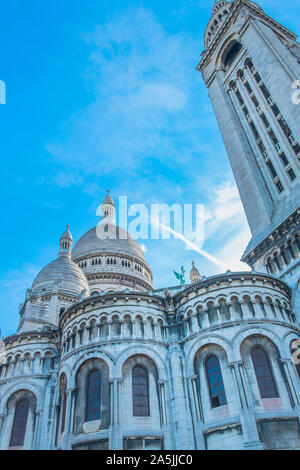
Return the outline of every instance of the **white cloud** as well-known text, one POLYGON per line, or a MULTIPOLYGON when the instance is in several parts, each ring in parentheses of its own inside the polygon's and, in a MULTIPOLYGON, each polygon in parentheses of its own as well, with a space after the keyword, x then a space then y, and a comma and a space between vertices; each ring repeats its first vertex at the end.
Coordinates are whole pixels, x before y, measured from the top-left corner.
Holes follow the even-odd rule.
POLYGON ((208 196, 209 200, 205 209, 205 213, 206 223, 205 227, 206 237, 209 237, 221 228, 225 231, 227 227, 231 227, 239 225, 245 225, 246 220, 242 203, 236 186, 229 181, 225 181, 216 187, 214 187, 208 196))
POLYGON ((83 179, 79 176, 73 173, 71 173, 66 171, 64 172, 59 172, 54 179, 54 183, 59 187, 62 188, 66 188, 72 185, 78 185, 82 183, 83 179))
MULTIPOLYGON (((191 88, 194 80, 201 77, 195 70, 195 59, 198 55, 200 45, 184 34, 169 34, 155 17, 152 12, 141 7, 137 9, 133 8, 118 15, 105 24, 97 27, 93 33, 86 36, 86 42, 93 51, 90 56, 90 66, 84 77, 94 89, 94 99, 86 108, 77 112, 62 128, 61 137, 55 142, 48 143, 47 148, 54 160, 67 165, 72 171, 76 169, 82 175, 95 175, 112 174, 121 167, 123 175, 139 174, 142 168, 155 158, 168 166, 183 158, 183 152, 179 149, 181 141, 188 138, 186 131, 198 123, 199 115, 195 117, 192 109, 191 88)), ((58 184, 67 184, 62 177, 58 174, 58 184)), ((68 183, 77 185, 77 179, 68 178, 68 183)), ((193 144, 190 138, 190 154, 193 144)))
POLYGON ((249 270, 246 264, 240 262, 240 259, 246 247, 250 240, 251 235, 242 204, 239 195, 237 187, 229 181, 226 181, 217 187, 213 188, 212 193, 209 197, 210 201, 207 208, 206 214, 205 235, 210 247, 217 247, 216 251, 214 251, 214 255, 220 258, 230 266, 232 270, 249 270))

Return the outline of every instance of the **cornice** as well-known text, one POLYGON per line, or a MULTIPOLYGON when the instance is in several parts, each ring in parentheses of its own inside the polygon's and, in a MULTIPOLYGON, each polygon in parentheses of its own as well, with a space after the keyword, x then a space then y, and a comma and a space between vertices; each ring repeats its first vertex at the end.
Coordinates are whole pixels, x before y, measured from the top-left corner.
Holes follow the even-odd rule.
POLYGON ((270 25, 282 33, 291 40, 296 41, 298 36, 283 26, 265 13, 264 11, 257 8, 252 4, 250 4, 245 0, 235 0, 237 1, 232 3, 232 8, 226 19, 222 25, 220 29, 216 34, 207 50, 203 51, 203 57, 199 63, 196 69, 201 72, 203 72, 203 70, 209 61, 229 28, 236 19, 238 15, 243 7, 247 7, 250 13, 250 17, 255 18, 253 17, 260 18, 265 23, 270 25))
POLYGON ((211 286, 215 285, 216 289, 220 289, 220 284, 223 282, 228 282, 229 286, 233 281, 240 281, 244 284, 248 282, 255 283, 260 280, 264 285, 267 281, 273 285, 273 287, 277 287, 281 290, 284 290, 288 296, 291 296, 291 289, 285 282, 278 278, 267 274, 252 271, 250 272, 241 272, 235 273, 229 272, 225 274, 210 277, 197 283, 191 285, 174 296, 174 302, 177 309, 180 303, 185 297, 187 302, 189 299, 189 295, 193 292, 196 296, 200 296, 199 295, 198 291, 202 289, 207 289, 211 286))
POLYGON ((165 300, 161 297, 146 293, 141 293, 137 292, 133 293, 126 293, 122 292, 118 293, 114 292, 92 297, 85 299, 81 302, 74 305, 65 310, 60 317, 59 323, 61 327, 66 322, 73 316, 76 316, 78 312, 83 313, 86 307, 91 306, 95 308, 111 307, 117 305, 121 305, 121 300, 123 305, 130 305, 130 302, 136 306, 141 302, 146 302, 150 306, 155 306, 155 308, 159 308, 160 310, 165 311, 165 300))
POLYGON ((282 222, 280 224, 249 252, 243 255, 241 261, 245 262, 250 265, 258 259, 264 254, 271 248, 276 245, 290 234, 291 234, 291 231, 300 227, 300 209, 298 208, 287 218, 282 222))

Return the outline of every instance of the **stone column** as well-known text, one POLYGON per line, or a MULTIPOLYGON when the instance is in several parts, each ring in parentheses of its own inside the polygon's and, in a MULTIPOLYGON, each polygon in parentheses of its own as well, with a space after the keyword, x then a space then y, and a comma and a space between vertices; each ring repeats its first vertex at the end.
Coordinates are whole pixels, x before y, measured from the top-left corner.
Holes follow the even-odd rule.
POLYGON ((110 380, 111 400, 111 420, 109 432, 109 450, 122 450, 123 446, 122 440, 121 423, 121 396, 122 378, 115 378, 110 380))
POLYGON ((197 375, 195 375, 190 377, 188 381, 189 387, 189 391, 190 399, 192 410, 192 415, 196 445, 197 450, 205 450, 206 448, 205 440, 203 430, 204 425, 203 418, 203 413, 201 400, 198 389, 198 379, 197 375))
POLYGON ((213 307, 216 313, 217 320, 217 324, 219 324, 219 326, 222 322, 221 316, 220 313, 220 306, 218 305, 214 305, 214 307, 213 307))
POLYGON ((244 320, 246 316, 245 311, 244 303, 240 300, 238 298, 237 303, 241 317, 238 319, 242 320, 240 319, 244 320))
POLYGON ((132 330, 132 337, 135 338, 136 338, 136 322, 135 320, 131 320, 132 330))
POLYGON ((130 338, 131 336, 130 321, 126 320, 124 322, 124 335, 125 339, 126 337, 130 338))
POLYGON ((283 367, 284 373, 286 380, 290 398, 291 402, 291 404, 294 408, 298 415, 300 420, 300 393, 298 384, 294 369, 290 358, 286 359, 280 359, 280 361, 283 367))
POLYGON ((55 446, 56 437, 57 415, 57 403, 59 399, 58 372, 53 372, 51 377, 47 385, 45 393, 44 403, 44 407, 42 415, 42 419, 40 422, 41 430, 40 437, 38 445, 40 450, 46 450, 53 449, 55 446))
POLYGON ((274 319, 274 316, 270 305, 268 301, 263 301, 263 302, 267 316, 268 319, 274 319))
POLYGON ((158 382, 159 392, 159 396, 161 416, 161 427, 164 433, 164 445, 166 449, 171 449, 173 444, 172 439, 172 432, 169 420, 168 413, 166 397, 166 388, 167 384, 165 380, 161 380, 158 382))
POLYGON ((123 338, 124 322, 123 320, 119 320, 120 328, 120 338, 123 338))
POLYGON ((165 393, 165 383, 162 379, 158 382, 159 388, 160 405, 161 411, 161 425, 162 427, 168 423, 167 416, 166 408, 165 393))
POLYGON ((244 441, 244 449, 253 450, 263 450, 263 446, 259 438, 254 412, 250 398, 248 382, 246 377, 244 365, 243 361, 238 361, 229 364, 236 390, 237 395, 239 398, 239 408, 240 420, 242 428, 244 441))
POLYGON ((264 315, 262 311, 260 306, 259 301, 255 300, 253 300, 252 303, 255 314, 255 318, 264 318, 264 315))
POLYGON ((291 260, 291 255, 287 244, 284 244, 281 248, 282 252, 282 255, 286 265, 288 266, 290 264, 291 260))
POLYGON ((175 449, 186 450, 193 449, 195 448, 191 414, 188 397, 186 384, 186 380, 182 373, 184 369, 183 364, 184 359, 182 350, 179 344, 175 341, 169 346, 168 355, 170 382, 170 400, 172 411, 174 426, 175 449))
POLYGON ((3 450, 4 450, 3 441, 3 436, 5 428, 5 424, 4 426, 6 414, 1 414, 0 417, 0 449, 3 450))
POLYGON ((192 322, 192 327, 193 333, 198 332, 199 330, 199 326, 198 321, 197 314, 193 314, 191 318, 192 322))
POLYGON ((288 242, 287 246, 292 259, 296 259, 298 255, 298 251, 294 240, 290 239, 288 242))
POLYGON ((62 450, 70 450, 71 448, 71 441, 73 434, 71 427, 71 423, 73 422, 73 418, 72 413, 74 408, 73 407, 74 392, 77 388, 70 388, 67 392, 67 405, 65 423, 65 429, 64 436, 62 440, 61 447, 62 450))
POLYGON ((144 338, 148 339, 152 338, 152 334, 151 323, 149 321, 145 320, 143 320, 144 328, 144 338))
POLYGON ((34 433, 32 445, 32 450, 39 450, 39 427, 41 410, 36 410, 35 415, 35 420, 34 433))
POLYGON ((203 328, 205 329, 210 328, 210 323, 208 313, 208 309, 207 307, 203 309, 203 328))
POLYGON ((112 321, 108 320, 107 322, 108 328, 108 334, 107 339, 110 340, 112 335, 112 321))

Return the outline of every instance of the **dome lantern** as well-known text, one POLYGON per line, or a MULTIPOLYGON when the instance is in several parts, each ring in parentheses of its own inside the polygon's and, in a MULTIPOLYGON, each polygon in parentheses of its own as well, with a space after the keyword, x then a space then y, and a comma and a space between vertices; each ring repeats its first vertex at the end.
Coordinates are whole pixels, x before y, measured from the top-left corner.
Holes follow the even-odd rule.
POLYGON ((73 238, 71 233, 69 229, 69 225, 67 225, 66 231, 63 233, 60 239, 60 248, 59 255, 60 257, 63 256, 70 258, 71 258, 71 253, 73 242, 73 238))
POLYGON ((108 190, 107 189, 107 194, 103 201, 101 206, 102 214, 102 218, 105 219, 111 223, 115 224, 116 222, 115 205, 113 200, 110 195, 110 191, 108 190))

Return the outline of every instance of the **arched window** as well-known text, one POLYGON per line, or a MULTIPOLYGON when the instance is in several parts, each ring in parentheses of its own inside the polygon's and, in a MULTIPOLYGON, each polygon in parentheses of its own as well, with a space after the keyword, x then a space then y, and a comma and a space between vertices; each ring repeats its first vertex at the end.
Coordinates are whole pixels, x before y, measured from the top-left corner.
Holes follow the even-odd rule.
POLYGON ((86 422, 96 421, 100 419, 101 411, 101 375, 99 370, 92 370, 88 375, 87 380, 86 403, 86 422))
POLYGON ((269 359, 265 351, 261 347, 257 346, 251 350, 251 356, 257 380, 258 385, 262 399, 267 398, 277 398, 278 394, 274 378, 269 359))
POLYGON ((222 60, 223 64, 225 67, 229 67, 239 53, 242 47, 242 45, 238 42, 234 40, 230 42, 230 43, 225 50, 222 56, 222 60))
POLYGON ((210 395, 211 404, 212 408, 214 408, 228 404, 227 403, 226 397, 220 364, 218 357, 214 355, 212 355, 207 358, 205 365, 206 372, 209 389, 210 395))
POLYGON ((18 447, 23 446, 24 442, 27 422, 28 418, 29 408, 29 401, 24 398, 19 401, 16 405, 14 418, 10 442, 10 447, 18 447))
POLYGON ((91 294, 91 296, 95 296, 99 295, 99 291, 92 291, 91 294))
POLYGON ((140 366, 135 366, 132 371, 132 385, 133 407, 133 416, 144 416, 142 417, 150 416, 149 395, 148 379, 148 375, 147 371, 144 367, 140 366))

